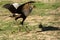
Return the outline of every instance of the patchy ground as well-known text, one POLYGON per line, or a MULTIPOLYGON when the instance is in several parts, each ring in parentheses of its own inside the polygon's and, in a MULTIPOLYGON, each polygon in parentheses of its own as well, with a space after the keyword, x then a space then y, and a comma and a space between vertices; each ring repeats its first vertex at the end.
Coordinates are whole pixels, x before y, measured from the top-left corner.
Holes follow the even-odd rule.
MULTIPOLYGON (((29 31, 29 33, 26 32, 14 32, 12 33, 11 31, 8 32, 8 30, 7 31, 1 31, 2 34, 0 34, 0 40, 60 40, 60 30, 55 30, 53 29, 53 31, 51 31, 51 29, 48 31, 47 29, 46 31, 41 31, 42 30, 42 28, 38 28, 38 27, 33 30, 29 31)), ((60 23, 57 24, 56 22, 60 22, 60 19, 54 20, 56 18, 52 15, 51 16, 43 16, 42 18, 41 16, 30 16, 24 21, 27 22, 28 24, 27 24, 29 28, 31 26, 31 27, 34 27, 34 25, 36 25, 39 26, 40 23, 47 25, 47 28, 50 24, 51 26, 56 27, 58 28, 59 27, 60 28, 60 25, 59 25, 60 23), (52 23, 49 22, 52 22, 52 23), (52 24, 52 23, 54 23, 52 24)), ((7 16, 2 17, 0 16, 0 20, 2 20, 3 22, 8 22, 15 19, 14 19, 7 16)), ((14 26, 18 26, 14 24, 14 26)), ((60 18, 59 16, 58 18, 60 18)), ((11 23, 11 25, 13 24, 11 23)), ((19 20, 21 20, 19 19, 19 20)), ((1 25, 1 23, 0 24, 1 25)), ((15 22, 16 23, 16 22, 15 22)), ((12 26, 13 27, 13 26, 12 26)))
MULTIPOLYGON (((47 3, 47 5, 42 3, 38 4, 40 3, 36 4, 37 8, 33 10, 36 10, 34 11, 33 11, 31 15, 27 17, 27 19, 25 21, 23 26, 19 24, 22 20, 23 19, 18 19, 17 21, 13 20, 15 19, 10 17, 9 18, 10 12, 4 9, 5 10, 1 9, 1 8, 0 6, 1 11, 0 9, 0 40, 60 40, 60 9, 59 5, 55 5, 54 3, 53 7, 51 5, 53 4, 49 5, 47 3), (56 6, 56 8, 53 8, 54 7, 56 6), (26 28, 27 29, 24 28, 25 26, 26 28), (39 5, 40 5, 40 6, 39 7, 39 5), (57 9, 57 7, 58 7, 58 8, 57 9), (39 8, 40 8, 40 9, 39 10, 39 8), (34 15, 34 13, 35 13, 35 14, 34 15)), ((0 5, 2 5, 1 3, 0 5)), ((3 1, 3 3, 4 3, 4 2, 3 1)))

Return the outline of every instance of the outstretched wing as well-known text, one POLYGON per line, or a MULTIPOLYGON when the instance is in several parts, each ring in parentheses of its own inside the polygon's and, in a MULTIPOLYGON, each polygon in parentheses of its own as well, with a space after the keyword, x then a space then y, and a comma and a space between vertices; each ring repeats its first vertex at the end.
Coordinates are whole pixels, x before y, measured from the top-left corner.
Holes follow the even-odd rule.
POLYGON ((16 9, 21 5, 19 3, 14 3, 12 4, 16 9))
POLYGON ((3 7, 9 10, 10 12, 15 13, 16 13, 16 9, 17 10, 13 4, 5 4, 3 7))
POLYGON ((32 10, 29 10, 33 7, 29 4, 34 3, 36 2, 34 1, 30 1, 28 2, 27 2, 21 5, 17 8, 17 12, 20 14, 24 13, 25 15, 25 13, 28 14, 30 14, 28 13, 32 10))

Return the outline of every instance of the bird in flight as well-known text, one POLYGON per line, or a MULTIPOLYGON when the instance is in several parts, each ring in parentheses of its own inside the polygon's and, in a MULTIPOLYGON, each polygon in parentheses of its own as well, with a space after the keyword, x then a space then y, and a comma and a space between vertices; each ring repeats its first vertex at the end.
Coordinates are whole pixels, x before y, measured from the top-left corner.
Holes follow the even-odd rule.
POLYGON ((24 3, 20 5, 19 3, 7 4, 6 3, 3 7, 7 9, 12 13, 12 17, 15 17, 15 21, 16 20, 20 18, 23 18, 22 22, 20 24, 24 25, 23 24, 24 22, 27 17, 30 13, 31 13, 32 9, 36 6, 31 4, 36 2, 34 1, 30 1, 25 3, 24 3))

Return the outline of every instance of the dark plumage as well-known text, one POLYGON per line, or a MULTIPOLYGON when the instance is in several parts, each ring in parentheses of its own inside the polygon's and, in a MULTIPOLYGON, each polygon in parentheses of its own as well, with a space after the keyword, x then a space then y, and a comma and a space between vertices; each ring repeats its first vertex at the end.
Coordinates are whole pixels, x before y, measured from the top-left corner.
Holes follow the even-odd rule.
POLYGON ((28 15, 29 15, 32 10, 34 6, 35 5, 31 5, 31 3, 36 3, 34 1, 31 1, 27 2, 21 5, 20 4, 18 8, 17 6, 17 10, 12 4, 7 4, 2 7, 8 8, 7 9, 11 12, 12 12, 14 18, 15 16, 15 20, 16 20, 20 18, 24 18, 23 19, 21 23, 23 26, 23 23, 28 15), (17 14, 17 15, 16 16, 16 14, 17 14))
MULTIPOLYGON (((16 12, 17 14, 17 9, 15 8, 13 4, 16 4, 14 3, 12 4, 8 3, 10 4, 5 4, 3 7, 9 10, 13 15, 14 18, 15 14, 16 12)), ((18 3, 17 4, 18 6, 18 3)), ((19 4, 19 6, 20 6, 20 5, 19 4)))

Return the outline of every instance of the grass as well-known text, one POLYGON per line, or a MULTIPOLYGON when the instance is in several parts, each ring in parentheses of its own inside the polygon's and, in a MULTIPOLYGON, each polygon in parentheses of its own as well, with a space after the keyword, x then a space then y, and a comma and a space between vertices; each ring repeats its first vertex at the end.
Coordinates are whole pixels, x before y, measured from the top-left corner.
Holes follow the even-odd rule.
POLYGON ((10 3, 14 3, 11 1, 1 1, 0 4, 0 6, 4 4, 10 3))
POLYGON ((59 9, 56 9, 60 7, 60 3, 52 3, 51 5, 50 3, 42 3, 42 2, 38 2, 34 4, 36 7, 35 9, 33 9, 32 13, 27 18, 25 21, 23 26, 19 24, 21 22, 22 19, 17 20, 17 22, 16 21, 14 21, 14 18, 11 18, 7 16, 11 14, 9 14, 10 12, 7 10, 3 8, 2 8, 3 5, 7 3, 14 3, 10 1, 2 1, 2 2, 0 2, 0 40, 46 40, 47 39, 55 40, 56 39, 56 40, 60 40, 60 37, 57 36, 60 36, 60 31, 45 31, 45 32, 38 32, 36 33, 36 31, 40 30, 40 28, 39 28, 39 24, 41 24, 42 23, 43 26, 53 26, 53 27, 56 26, 56 27, 60 27, 60 21, 59 20, 60 20, 60 14, 59 14, 60 12, 58 12, 58 11, 60 11, 59 9), (27 33, 27 30, 29 30, 30 33, 27 33), (4 17, 3 15, 5 15, 4 17), (54 34, 53 36, 52 34, 54 34), (56 35, 55 37, 54 35, 56 35), (50 13, 50 12, 52 12, 50 13), (57 12, 55 13, 55 12, 57 12), (27 28, 25 29, 25 28, 27 28), (55 11, 54 11, 55 10, 55 11), (58 10, 58 11, 57 11, 58 10), (27 30, 26 29, 27 29, 27 30))
POLYGON ((35 3, 35 4, 38 9, 40 8, 41 9, 55 9, 59 7, 60 7, 60 3, 54 3, 50 4, 52 3, 46 3, 39 2, 35 3))
POLYGON ((44 16, 47 15, 48 16, 50 15, 49 13, 46 12, 50 11, 50 10, 55 10, 60 7, 60 3, 52 3, 52 4, 51 3, 42 3, 42 2, 37 2, 37 3, 35 3, 36 9, 34 10, 32 14, 34 15, 35 13, 36 15, 44 16), (37 13, 37 14, 36 14, 37 13), (47 13, 47 14, 46 13, 47 13))

